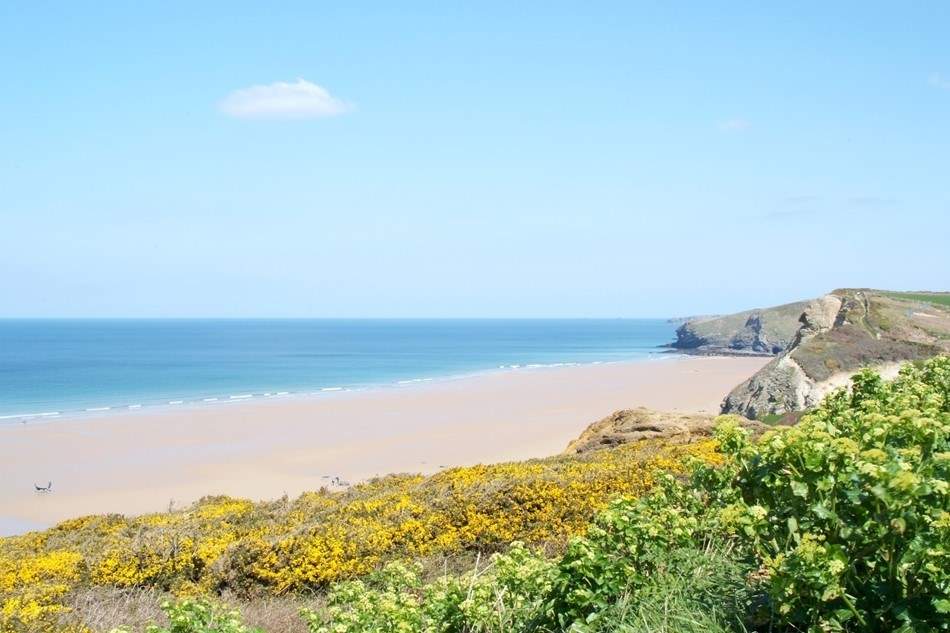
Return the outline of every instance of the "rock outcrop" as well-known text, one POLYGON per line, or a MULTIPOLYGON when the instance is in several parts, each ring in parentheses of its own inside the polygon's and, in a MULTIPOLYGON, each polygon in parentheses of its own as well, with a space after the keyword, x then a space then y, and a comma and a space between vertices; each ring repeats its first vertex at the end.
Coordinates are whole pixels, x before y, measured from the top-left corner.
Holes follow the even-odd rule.
POLYGON ((902 363, 950 352, 950 310, 939 303, 924 302, 903 298, 902 294, 862 289, 845 289, 836 291, 808 303, 799 318, 799 327, 787 349, 750 378, 735 388, 725 399, 721 408, 723 413, 735 413, 751 418, 804 410, 812 407, 833 390, 849 384, 851 375, 862 367, 872 367, 886 376, 894 376, 902 363))
MULTIPOLYGON (((577 454, 644 440, 662 439, 671 444, 686 444, 712 435, 716 416, 708 414, 689 414, 655 411, 642 408, 620 410, 603 419, 592 424, 576 439, 568 445, 565 454, 577 454)), ((747 420, 743 424, 757 435, 769 428, 758 422, 747 420)))
POLYGON ((697 354, 772 355, 781 353, 792 341, 799 328, 798 318, 807 302, 797 302, 772 308, 751 310, 731 315, 712 317, 698 317, 687 320, 676 331, 677 339, 671 346, 684 352, 697 354))

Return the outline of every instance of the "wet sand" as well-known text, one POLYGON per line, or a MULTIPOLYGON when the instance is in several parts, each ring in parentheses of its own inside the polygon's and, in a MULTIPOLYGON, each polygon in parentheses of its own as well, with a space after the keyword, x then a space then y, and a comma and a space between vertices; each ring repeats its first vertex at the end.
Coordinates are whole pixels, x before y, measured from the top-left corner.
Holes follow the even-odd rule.
POLYGON ((433 472, 443 467, 556 455, 590 423, 620 408, 640 406, 662 410, 714 412, 727 392, 766 363, 769 359, 671 356, 649 361, 500 372, 461 379, 320 396, 253 401, 103 415, 98 417, 0 426, 0 534, 19 532, 79 515, 110 512, 133 514, 183 506, 207 494, 225 494, 256 499, 274 498, 329 486, 333 475, 352 483, 389 472, 433 472), (35 493, 33 485, 54 482, 51 493, 35 493))

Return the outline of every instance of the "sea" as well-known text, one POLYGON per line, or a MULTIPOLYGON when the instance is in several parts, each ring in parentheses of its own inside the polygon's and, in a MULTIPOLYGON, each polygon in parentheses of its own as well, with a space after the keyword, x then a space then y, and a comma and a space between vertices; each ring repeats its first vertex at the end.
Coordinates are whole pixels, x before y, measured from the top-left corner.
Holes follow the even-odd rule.
POLYGON ((394 320, 292 319, 80 319, 74 320, 0 319, 0 424, 164 407, 219 404, 264 398, 328 395, 343 391, 408 385, 501 371, 529 371, 568 365, 618 362, 658 357, 668 351, 661 347, 674 339, 675 324, 663 319, 484 319, 398 319, 394 320))

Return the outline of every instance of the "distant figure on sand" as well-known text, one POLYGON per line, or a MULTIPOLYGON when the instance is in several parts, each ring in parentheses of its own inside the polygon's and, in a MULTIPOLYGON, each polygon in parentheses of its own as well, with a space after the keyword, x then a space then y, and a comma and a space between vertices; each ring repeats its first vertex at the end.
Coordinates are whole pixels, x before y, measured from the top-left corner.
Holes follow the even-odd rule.
POLYGON ((51 491, 51 488, 52 484, 50 480, 47 485, 45 487, 34 484, 35 489, 38 493, 39 492, 47 493, 51 491))

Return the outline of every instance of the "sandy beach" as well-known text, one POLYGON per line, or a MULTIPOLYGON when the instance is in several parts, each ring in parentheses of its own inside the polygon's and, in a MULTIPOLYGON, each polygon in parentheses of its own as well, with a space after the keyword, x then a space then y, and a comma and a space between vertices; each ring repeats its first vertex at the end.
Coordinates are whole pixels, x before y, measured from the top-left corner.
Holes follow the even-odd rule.
POLYGON ((461 379, 304 398, 291 398, 106 415, 81 419, 0 426, 0 534, 47 526, 65 518, 94 513, 134 514, 183 506, 207 494, 224 494, 260 500, 328 486, 333 475, 352 482, 392 472, 433 472, 443 467, 546 456, 558 453, 590 423, 620 408, 640 406, 663 410, 716 412, 725 393, 766 363, 768 359, 670 356, 658 360, 493 373, 461 379), (34 483, 43 485, 52 480, 52 493, 35 493, 34 483))

